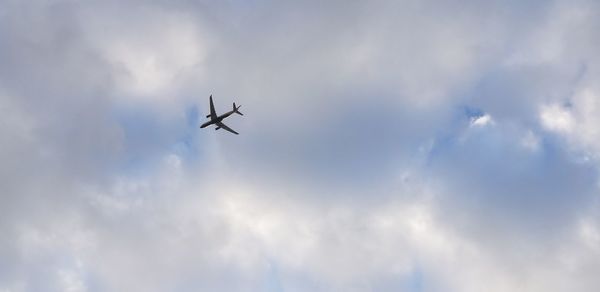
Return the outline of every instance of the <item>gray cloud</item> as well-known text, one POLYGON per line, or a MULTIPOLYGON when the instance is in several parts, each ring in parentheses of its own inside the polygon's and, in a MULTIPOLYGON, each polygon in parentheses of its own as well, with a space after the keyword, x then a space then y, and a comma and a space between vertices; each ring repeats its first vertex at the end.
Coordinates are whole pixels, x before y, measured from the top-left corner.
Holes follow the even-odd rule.
POLYGON ((259 291, 449 291, 593 291, 597 286, 599 248, 597 161, 598 150, 597 119, 597 4, 590 1, 480 3, 476 1, 278 2, 265 1, 87 2, 51 1, 28 2, 2 1, 0 16, 0 201, 0 290, 15 291, 186 291, 190 290, 259 291), (228 109, 232 100, 244 105, 245 116, 229 122, 242 136, 197 129, 209 94, 215 94, 218 110, 228 109))

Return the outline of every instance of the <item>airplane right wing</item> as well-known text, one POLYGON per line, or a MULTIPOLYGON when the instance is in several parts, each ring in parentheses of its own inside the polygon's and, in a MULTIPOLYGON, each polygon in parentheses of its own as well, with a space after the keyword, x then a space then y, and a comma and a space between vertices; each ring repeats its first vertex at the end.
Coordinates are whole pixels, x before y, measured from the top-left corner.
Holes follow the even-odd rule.
POLYGON ((218 128, 222 128, 228 131, 237 135, 238 135, 238 133, 227 126, 221 122, 217 123, 216 124, 218 130, 218 128))
POLYGON ((210 95, 210 116, 211 120, 214 119, 218 118, 217 117, 213 102, 212 97, 212 95, 210 95))

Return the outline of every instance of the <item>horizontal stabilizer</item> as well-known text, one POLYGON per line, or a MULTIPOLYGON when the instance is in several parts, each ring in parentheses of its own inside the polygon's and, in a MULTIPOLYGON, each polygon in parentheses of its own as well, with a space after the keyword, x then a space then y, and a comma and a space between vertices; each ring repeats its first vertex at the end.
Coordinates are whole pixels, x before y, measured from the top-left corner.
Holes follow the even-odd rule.
POLYGON ((241 106, 236 106, 235 102, 234 104, 233 102, 233 111, 238 114, 243 116, 243 113, 240 112, 239 109, 241 106))

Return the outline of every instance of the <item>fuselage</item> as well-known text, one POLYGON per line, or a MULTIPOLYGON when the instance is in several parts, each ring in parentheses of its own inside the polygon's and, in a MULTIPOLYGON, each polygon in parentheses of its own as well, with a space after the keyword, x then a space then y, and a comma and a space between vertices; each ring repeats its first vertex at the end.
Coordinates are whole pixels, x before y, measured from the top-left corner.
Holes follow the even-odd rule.
POLYGON ((230 111, 228 112, 223 114, 219 116, 218 115, 216 119, 211 119, 211 120, 206 122, 200 126, 200 128, 204 128, 212 124, 215 124, 221 122, 221 121, 229 116, 234 113, 234 111, 230 111))

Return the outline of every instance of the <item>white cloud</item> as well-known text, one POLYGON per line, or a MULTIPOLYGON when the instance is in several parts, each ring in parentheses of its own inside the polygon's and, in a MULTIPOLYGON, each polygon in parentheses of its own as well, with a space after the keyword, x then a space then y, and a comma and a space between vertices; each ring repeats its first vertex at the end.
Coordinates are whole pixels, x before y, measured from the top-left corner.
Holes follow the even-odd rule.
POLYGON ((571 100, 571 107, 566 107, 557 105, 543 106, 541 112, 540 117, 542 124, 546 129, 556 133, 565 137, 572 149, 579 152, 583 152, 585 156, 596 158, 600 155, 600 131, 597 126, 600 122, 598 117, 600 110, 599 97, 593 89, 585 87, 576 91, 571 100))
POLYGON ((535 151, 539 150, 541 141, 540 142, 541 138, 532 131, 530 130, 529 130, 522 136, 521 141, 521 145, 525 148, 531 151, 535 151))
POLYGON ((550 130, 564 133, 568 133, 574 129, 575 123, 572 115, 568 109, 563 106, 556 104, 551 104, 543 107, 540 114, 541 122, 543 126, 550 130))
POLYGON ((77 274, 77 272, 65 270, 59 270, 58 273, 62 287, 63 291, 74 292, 81 292, 88 291, 85 286, 84 280, 77 274))
MULTIPOLYGON (((118 87, 127 98, 142 99, 153 102, 162 101, 161 105, 167 104, 175 99, 174 95, 191 73, 201 76, 207 73, 199 70, 210 46, 210 41, 197 22, 192 18, 190 14, 182 11, 164 10, 160 6, 148 5, 134 5, 129 9, 124 10, 122 5, 108 3, 104 5, 96 4, 82 10, 84 31, 87 38, 111 65, 118 87), (106 17, 106 15, 115 15, 115 17, 106 17)), ((131 4, 124 4, 127 8, 131 4)))
POLYGON ((492 125, 494 122, 492 118, 489 114, 485 114, 480 116, 471 118, 471 126, 476 127, 483 127, 488 125, 492 125))
POLYGON ((347 2, 158 3, 93 1, 51 3, 5 3, 8 11, 0 16, 0 37, 8 41, 0 54, 0 200, 0 289, 20 291, 83 291, 264 290, 273 282, 290 291, 332 291, 410 290, 415 285, 426 291, 593 291, 598 285, 598 211, 585 209, 597 203, 597 161, 573 160, 573 148, 596 158, 600 150, 597 76, 596 5, 590 1, 559 1, 554 5, 457 1, 393 2, 347 2), (220 96, 217 106, 225 109, 230 98, 245 104, 246 116, 239 120, 241 136, 197 129, 196 103, 204 110, 207 94, 220 96), (456 111, 472 103, 487 113, 470 120, 456 111), (135 156, 147 147, 153 147, 149 154, 135 156), (132 128, 128 119, 141 123, 132 128))
POLYGON ((600 254, 600 231, 597 226, 598 225, 588 220, 584 220, 580 223, 579 230, 581 238, 584 244, 593 251, 600 254))

